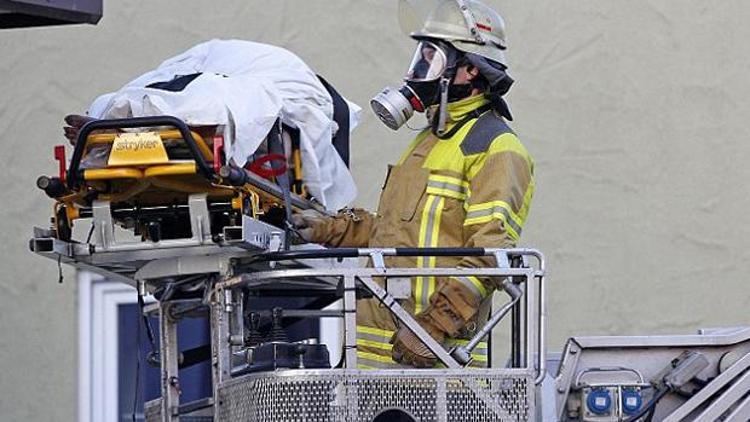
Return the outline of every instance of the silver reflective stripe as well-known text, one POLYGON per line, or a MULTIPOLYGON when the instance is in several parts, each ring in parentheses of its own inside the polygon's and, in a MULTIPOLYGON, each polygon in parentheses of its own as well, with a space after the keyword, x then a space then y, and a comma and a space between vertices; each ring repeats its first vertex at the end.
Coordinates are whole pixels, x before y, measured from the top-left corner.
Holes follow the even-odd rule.
POLYGON ((522 228, 512 219, 508 210, 503 207, 496 206, 492 208, 479 210, 475 211, 471 211, 466 214, 466 220, 471 219, 489 216, 493 214, 498 213, 502 214, 505 218, 505 222, 519 235, 521 234, 522 228))
POLYGON ((359 339, 371 341, 379 343, 383 343, 388 344, 390 343, 390 337, 386 337, 373 334, 365 333, 358 331, 357 334, 357 339, 359 339))
POLYGON ((433 241, 432 237, 435 225, 435 215, 437 212, 438 208, 442 203, 442 198, 435 198, 429 210, 425 233, 425 245, 423 246, 429 247, 433 246, 433 241))
POLYGON ((469 278, 465 277, 451 277, 451 279, 458 281, 463 285, 469 289, 470 289, 472 293, 474 293, 476 297, 480 299, 480 300, 484 298, 481 292, 478 288, 469 278))
MULTIPOLYGON (((436 246, 436 241, 433 245, 433 233, 435 226, 435 218, 436 214, 443 203, 443 197, 433 197, 432 203, 429 209, 427 223, 425 226, 425 230, 424 247, 431 247, 436 246)), ((430 288, 431 277, 422 277, 422 286, 421 299, 422 309, 426 308, 429 304, 430 288)), ((430 258, 426 258, 422 260, 424 269, 430 267, 430 258)))
POLYGON ((444 189, 452 191, 463 194, 467 194, 467 189, 463 186, 447 182, 430 180, 426 186, 439 189, 444 189))

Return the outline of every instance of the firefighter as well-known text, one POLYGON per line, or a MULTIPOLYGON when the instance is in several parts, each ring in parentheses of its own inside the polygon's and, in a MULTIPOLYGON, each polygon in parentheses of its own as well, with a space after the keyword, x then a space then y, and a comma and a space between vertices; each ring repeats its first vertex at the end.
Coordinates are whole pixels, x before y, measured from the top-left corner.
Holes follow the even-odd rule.
MULTIPOLYGON (((376 214, 360 209, 344 210, 334 217, 325 217, 313 212, 298 213, 294 218, 302 236, 309 241, 336 247, 513 247, 518 240, 528 213, 534 189, 533 160, 506 122, 513 119, 504 98, 513 81, 507 74, 505 24, 499 14, 478 0, 459 1, 433 0, 430 7, 415 7, 413 1, 402 0, 401 14, 424 10, 422 25, 409 33, 418 44, 403 86, 397 89, 387 88, 372 100, 373 109, 385 124, 395 129, 403 125, 414 112, 425 112, 431 125, 416 136, 395 166, 390 166, 376 214)), ((400 302, 433 338, 448 348, 471 337, 487 317, 488 301, 501 280, 472 277, 416 277, 411 280, 411 297, 400 302)), ((400 325, 375 298, 361 300, 357 305, 357 352, 360 368, 433 367, 437 358, 406 328, 400 325)), ((391 257, 388 265, 428 267, 443 266, 475 267, 496 265, 491 257, 391 257)), ((473 353, 474 363, 484 367, 487 363, 486 343, 482 343, 473 353)))

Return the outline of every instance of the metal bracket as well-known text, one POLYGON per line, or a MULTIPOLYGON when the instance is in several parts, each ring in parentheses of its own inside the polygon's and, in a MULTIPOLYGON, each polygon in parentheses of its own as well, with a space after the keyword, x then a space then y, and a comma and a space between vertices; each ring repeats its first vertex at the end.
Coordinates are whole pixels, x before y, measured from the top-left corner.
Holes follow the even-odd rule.
POLYGON ((285 235, 284 231, 246 215, 242 215, 242 227, 233 226, 223 227, 223 239, 227 244, 240 247, 244 249, 255 251, 274 252, 280 251, 285 241, 285 235))
POLYGON ((507 252, 503 251, 504 250, 499 250, 494 253, 498 269, 499 268, 510 268, 511 266, 509 258, 507 252))
POLYGON ((470 33, 477 43, 482 45, 487 44, 485 40, 482 36, 478 29, 476 21, 466 1, 467 0, 456 0, 456 1, 469 29, 470 33))
POLYGON ((189 196, 188 203, 190 215, 190 221, 192 234, 192 238, 200 244, 211 240, 210 215, 208 209, 207 198, 207 194, 204 193, 200 194, 192 194, 189 196))
POLYGON ((106 201, 94 200, 92 206, 92 211, 94 228, 95 241, 97 245, 101 246, 102 250, 108 250, 115 244, 114 233, 114 227, 112 218, 110 202, 106 201))
POLYGON ((377 250, 377 249, 370 252, 370 257, 374 268, 381 270, 385 270, 385 264, 382 250, 377 250))

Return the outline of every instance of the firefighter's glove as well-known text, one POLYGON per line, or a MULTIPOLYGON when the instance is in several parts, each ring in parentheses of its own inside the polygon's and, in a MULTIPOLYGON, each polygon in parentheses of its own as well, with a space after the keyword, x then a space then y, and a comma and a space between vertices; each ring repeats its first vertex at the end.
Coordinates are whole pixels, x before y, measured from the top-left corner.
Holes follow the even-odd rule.
MULTIPOLYGON (((397 362, 419 368, 429 368, 434 367, 437 362, 437 358, 419 339, 411 330, 404 326, 402 326, 393 337, 392 359, 397 362)), ((445 339, 445 334, 427 315, 421 315, 416 317, 417 322, 441 345, 445 339)))
POLYGON ((440 288, 430 297, 430 304, 421 314, 431 319, 438 328, 444 332, 447 337, 457 337, 468 324, 475 319, 481 304, 481 298, 477 296, 467 288, 461 284, 453 280, 449 280, 448 282, 442 283, 440 288))
POLYGON ((325 215, 315 210, 309 209, 293 213, 292 221, 297 233, 305 242, 314 243, 326 243, 329 238, 329 233, 331 228, 334 223, 334 218, 325 215))
MULTIPOLYGON (((420 324, 438 343, 442 344, 447 337, 456 337, 477 314, 480 304, 479 298, 459 283, 449 281, 442 284, 440 289, 431 296, 429 306, 415 318, 420 324)), ((394 336, 393 341, 392 357, 395 361, 417 367, 431 367, 435 365, 437 360, 433 353, 407 328, 401 327, 394 336)))

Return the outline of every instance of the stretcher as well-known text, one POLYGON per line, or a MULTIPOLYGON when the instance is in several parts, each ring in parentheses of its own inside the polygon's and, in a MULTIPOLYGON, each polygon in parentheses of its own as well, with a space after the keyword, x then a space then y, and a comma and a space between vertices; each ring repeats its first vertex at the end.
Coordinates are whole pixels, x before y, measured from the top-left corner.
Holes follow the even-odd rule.
POLYGON ((181 120, 170 115, 112 120, 98 120, 87 123, 80 130, 68 165, 66 161, 66 146, 55 146, 55 157, 59 166, 57 176, 40 176, 36 185, 55 201, 52 220, 53 234, 58 239, 70 242, 73 226, 77 220, 92 217, 95 203, 107 203, 114 224, 131 231, 145 243, 193 237, 189 208, 190 195, 205 195, 211 236, 218 242, 225 227, 241 225, 242 215, 283 228, 287 214, 292 209, 322 208, 306 194, 303 181, 299 142, 295 139, 293 129, 278 124, 272 129, 263 145, 249 161, 247 166, 241 167, 226 159, 224 138, 219 127, 190 127, 181 120))

